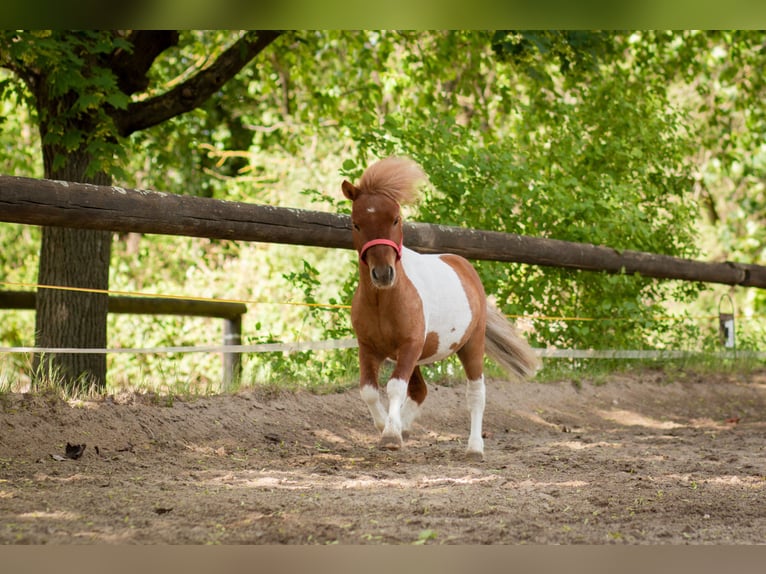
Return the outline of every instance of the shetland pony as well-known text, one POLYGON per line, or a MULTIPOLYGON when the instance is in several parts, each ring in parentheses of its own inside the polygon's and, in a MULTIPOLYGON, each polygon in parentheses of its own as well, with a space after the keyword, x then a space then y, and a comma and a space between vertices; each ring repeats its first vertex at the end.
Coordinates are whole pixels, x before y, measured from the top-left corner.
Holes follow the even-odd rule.
POLYGON ((361 396, 368 407, 376 427, 381 433, 380 448, 394 450, 401 448, 427 394, 427 388, 419 366, 441 360, 456 353, 467 375, 467 403, 471 418, 467 450, 469 457, 483 459, 482 422, 486 399, 483 369, 485 352, 508 372, 519 377, 531 376, 539 364, 534 352, 495 306, 489 303, 477 272, 467 260, 454 254, 431 255, 417 253, 403 246, 403 224, 400 205, 415 202, 417 184, 426 178, 419 166, 410 159, 391 157, 369 165, 356 185, 343 180, 342 192, 352 203, 352 242, 359 255, 359 283, 352 301, 351 321, 358 340, 361 396), (384 407, 378 385, 379 368, 385 359, 394 360, 395 366, 386 386, 388 409, 384 407))

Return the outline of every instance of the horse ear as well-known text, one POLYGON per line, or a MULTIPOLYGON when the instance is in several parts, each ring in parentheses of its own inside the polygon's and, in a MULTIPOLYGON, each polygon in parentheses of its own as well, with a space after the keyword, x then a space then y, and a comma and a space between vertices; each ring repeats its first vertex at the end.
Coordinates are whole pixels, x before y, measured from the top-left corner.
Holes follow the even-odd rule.
POLYGON ((358 188, 345 179, 342 183, 342 189, 344 196, 352 201, 356 200, 360 192, 359 188, 358 188))

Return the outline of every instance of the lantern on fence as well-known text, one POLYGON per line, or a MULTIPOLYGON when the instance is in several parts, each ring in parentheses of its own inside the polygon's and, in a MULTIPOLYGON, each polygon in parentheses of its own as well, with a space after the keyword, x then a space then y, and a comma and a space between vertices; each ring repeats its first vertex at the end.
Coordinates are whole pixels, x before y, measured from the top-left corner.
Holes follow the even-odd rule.
POLYGON ((719 338, 722 346, 728 349, 732 349, 735 348, 735 335, 734 312, 734 306, 731 298, 727 293, 720 298, 718 307, 719 315, 719 338), (724 298, 728 299, 728 303, 731 310, 731 313, 723 313, 721 309, 724 298))

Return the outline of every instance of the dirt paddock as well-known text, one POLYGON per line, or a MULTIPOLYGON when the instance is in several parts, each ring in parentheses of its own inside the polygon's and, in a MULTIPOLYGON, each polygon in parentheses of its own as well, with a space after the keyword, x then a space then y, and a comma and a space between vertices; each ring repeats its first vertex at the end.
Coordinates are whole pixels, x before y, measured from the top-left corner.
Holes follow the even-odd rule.
POLYGON ((233 395, 183 400, 131 395, 68 404, 55 398, 15 394, 0 395, 0 542, 7 544, 49 543, 66 544, 549 544, 749 544, 766 542, 766 371, 740 375, 690 376, 671 382, 659 371, 616 375, 599 384, 489 382, 485 423, 486 456, 484 462, 469 461, 463 455, 469 427, 463 386, 430 386, 423 415, 402 451, 379 451, 372 422, 356 390, 330 395, 249 390, 233 395), (79 459, 66 458, 66 444, 86 445, 79 459))

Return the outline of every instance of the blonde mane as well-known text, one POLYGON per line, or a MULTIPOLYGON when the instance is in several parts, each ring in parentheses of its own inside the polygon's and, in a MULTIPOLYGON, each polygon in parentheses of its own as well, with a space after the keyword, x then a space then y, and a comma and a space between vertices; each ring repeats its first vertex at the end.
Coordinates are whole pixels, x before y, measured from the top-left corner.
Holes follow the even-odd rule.
POLYGON ((362 193, 376 194, 383 195, 401 204, 411 204, 416 202, 418 198, 418 183, 426 181, 427 177, 421 168, 412 159, 401 157, 387 157, 369 166, 362 175, 358 187, 362 193))

